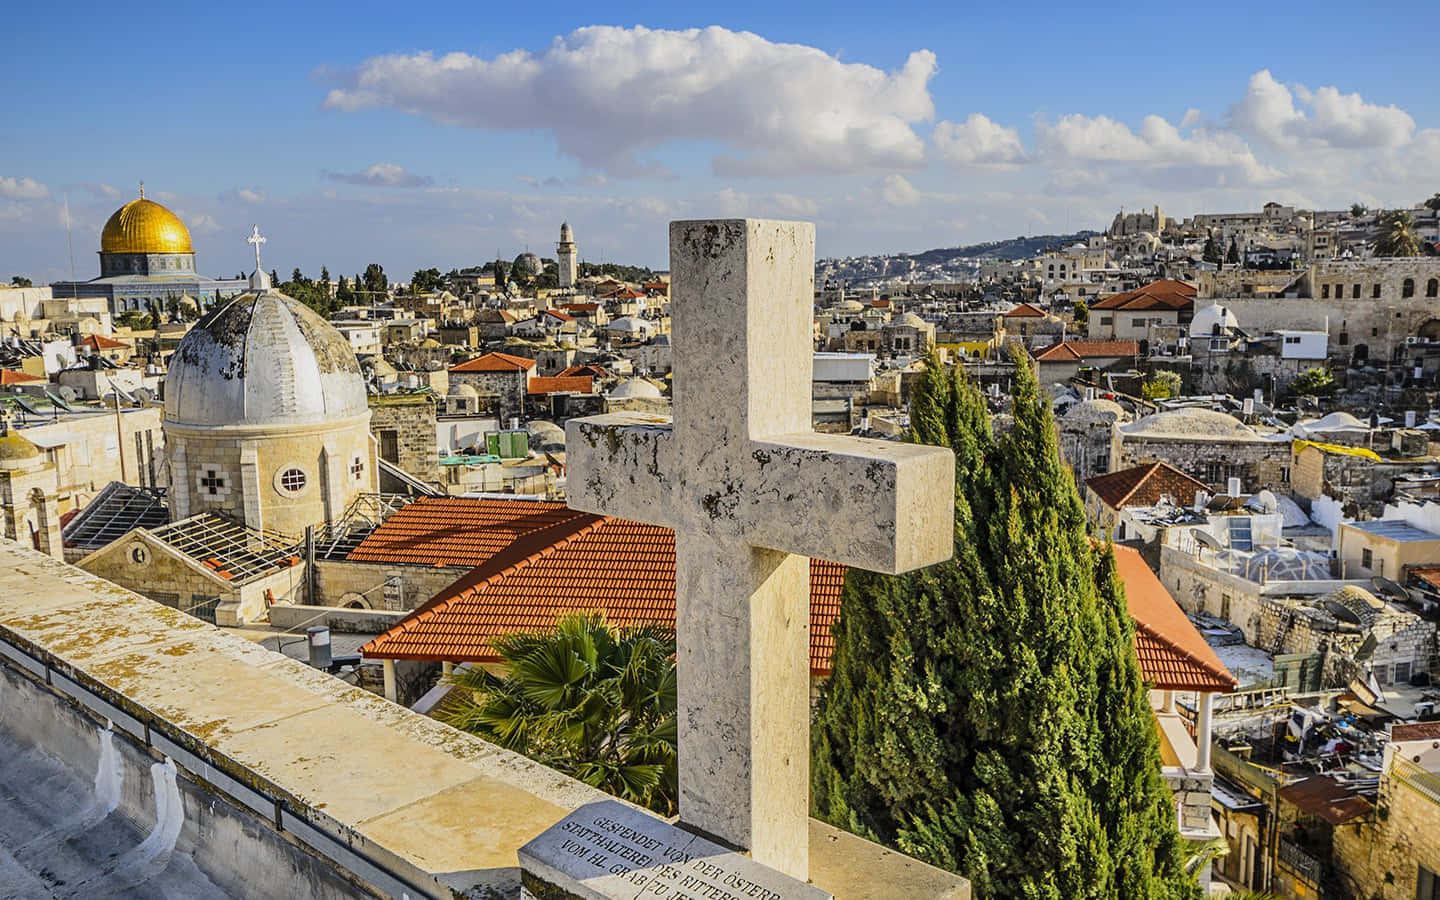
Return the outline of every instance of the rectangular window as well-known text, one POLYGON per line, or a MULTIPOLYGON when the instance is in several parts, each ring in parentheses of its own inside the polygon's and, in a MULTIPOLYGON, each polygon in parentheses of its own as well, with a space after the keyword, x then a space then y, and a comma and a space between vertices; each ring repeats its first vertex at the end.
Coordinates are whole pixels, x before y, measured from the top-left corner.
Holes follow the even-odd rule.
POLYGON ((1361 556, 1361 563, 1363 568, 1369 569, 1373 569, 1373 554, 1371 548, 1363 548, 1361 556))
POLYGON ((1411 663, 1407 661, 1405 662, 1395 662, 1393 669, 1393 680, 1395 684, 1400 685, 1408 684, 1411 676, 1411 663))
POLYGON ((1142 328, 1146 327, 1147 321, 1144 317, 1132 319, 1132 327, 1137 328, 1142 328))
POLYGON ((1322 295, 1321 299, 1330 299, 1330 286, 1327 284, 1322 284, 1322 295))
POLYGON ((1352 299, 1356 299, 1360 298, 1361 294, 1361 285, 1357 283, 1352 285, 1352 299))
POLYGON ((1283 340, 1287 344, 1301 344, 1301 338, 1297 336, 1288 336, 1283 340))
POLYGON ((1440 900, 1440 876, 1422 865, 1418 867, 1415 900, 1440 900))
POLYGON ((1381 294, 1381 286, 1378 282, 1372 285, 1372 298, 1376 299, 1380 298, 1381 294))
POLYGON ((1111 325, 1113 321, 1113 317, 1109 316, 1102 316, 1099 321, 1102 326, 1107 325, 1111 325))

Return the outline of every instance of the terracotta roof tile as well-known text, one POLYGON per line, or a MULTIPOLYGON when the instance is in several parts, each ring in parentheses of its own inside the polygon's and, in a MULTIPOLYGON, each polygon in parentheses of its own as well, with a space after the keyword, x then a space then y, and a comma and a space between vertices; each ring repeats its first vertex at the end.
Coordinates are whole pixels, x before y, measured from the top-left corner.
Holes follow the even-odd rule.
MULTIPOLYGON (((488 641, 502 634, 547 629, 566 613, 599 611, 614 625, 663 624, 673 627, 675 616, 675 555, 673 530, 616 518, 590 516, 582 526, 556 541, 500 569, 498 559, 470 574, 361 649, 367 657, 492 662, 498 659, 488 641)), ((831 626, 838 615, 845 568, 830 562, 811 560, 812 625, 811 630, 811 669, 818 674, 827 673, 834 648, 831 626)))
POLYGON ((510 550, 534 551, 554 540, 557 527, 573 531, 594 517, 570 509, 561 502, 459 498, 420 498, 391 515, 347 556, 348 561, 475 568, 510 550))
POLYGON ((1131 291, 1112 295, 1096 303, 1091 309, 1098 310, 1178 310, 1193 307, 1197 289, 1188 283, 1172 280, 1159 280, 1131 291))
POLYGON ((532 377, 528 382, 527 393, 533 395, 540 395, 566 392, 591 393, 593 388, 593 378, 589 375, 579 375, 567 376, 532 377))
POLYGON ((1117 358, 1137 355, 1139 351, 1138 341, 1073 340, 1060 342, 1034 352, 1033 357, 1038 361, 1059 361, 1106 358, 1117 358))
POLYGON ((1236 689, 1238 682, 1185 615, 1137 551, 1128 547, 1118 546, 1114 548, 1118 574, 1124 586, 1128 610, 1136 625, 1135 641, 1138 660, 1145 681, 1160 689, 1229 693, 1236 689))
POLYGON ((599 378, 603 379, 609 377, 608 373, 604 368, 594 365, 586 364, 584 365, 573 365, 558 373, 557 377, 562 377, 588 375, 594 378, 599 378))
POLYGON ((1037 307, 1029 303, 1022 303, 1002 315, 1007 318, 1018 317, 1045 317, 1045 312, 1037 307))
POLYGON ((574 316, 558 310, 553 309, 543 310, 542 315, 546 315, 564 322, 575 321, 574 316))
POLYGON ((8 369, 0 369, 0 386, 5 386, 17 384, 41 382, 47 380, 18 370, 8 369))
POLYGON ((1167 495, 1183 506, 1191 501, 1196 491, 1209 491, 1209 486, 1164 462, 1156 462, 1092 477, 1084 482, 1108 507, 1117 510, 1125 506, 1153 506, 1167 495))
POLYGON ((466 361, 450 368, 450 372, 511 372, 528 371, 536 365, 535 360, 499 352, 492 352, 466 361))
POLYGON ((97 335, 91 334, 80 341, 80 346, 89 348, 93 350, 130 348, 131 344, 109 338, 102 335, 97 335))

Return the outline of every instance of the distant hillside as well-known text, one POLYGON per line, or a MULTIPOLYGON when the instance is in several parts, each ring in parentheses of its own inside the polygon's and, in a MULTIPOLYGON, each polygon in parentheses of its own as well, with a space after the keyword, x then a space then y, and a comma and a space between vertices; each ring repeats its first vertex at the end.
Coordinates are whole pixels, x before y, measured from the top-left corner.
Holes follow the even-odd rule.
POLYGON ((1006 240, 989 242, 954 248, 940 248, 907 255, 921 265, 945 264, 960 258, 972 259, 986 257, 1013 260, 1030 258, 1038 253, 1082 241, 1100 233, 1095 231, 1085 230, 1071 234, 1024 236, 1006 240))

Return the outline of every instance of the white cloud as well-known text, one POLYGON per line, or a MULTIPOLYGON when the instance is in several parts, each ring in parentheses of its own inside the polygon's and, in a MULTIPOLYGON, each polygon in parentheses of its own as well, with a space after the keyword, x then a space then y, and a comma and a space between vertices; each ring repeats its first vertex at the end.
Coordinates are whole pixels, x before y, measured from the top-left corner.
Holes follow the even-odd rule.
POLYGON ((1002 126, 980 113, 972 113, 962 124, 945 120, 936 124, 932 138, 942 159, 953 164, 965 166, 1007 166, 1025 162, 1026 154, 1016 128, 1002 126))
POLYGON ((1229 118, 1232 128, 1256 135, 1273 147, 1288 149, 1319 147, 1350 149, 1397 147, 1409 141, 1415 129, 1414 119, 1401 108, 1366 102, 1358 93, 1342 94, 1336 87, 1323 87, 1313 90, 1297 84, 1293 90, 1277 81, 1267 69, 1252 74, 1245 96, 1229 109, 1229 118))
POLYGON ((29 177, 14 177, 0 176, 0 198, 15 200, 36 200, 45 198, 50 194, 47 186, 29 177))
POLYGON ((1049 161, 1063 164, 1096 163, 1164 170, 1177 174, 1210 178, 1217 184, 1249 183, 1262 184, 1278 179, 1282 173, 1260 162, 1242 139, 1233 134, 1196 127, 1186 133, 1158 115, 1147 115, 1136 132, 1123 123, 1103 115, 1092 117, 1070 113, 1052 125, 1042 121, 1036 123, 1037 142, 1043 156, 1049 161))
POLYGON ((884 177, 876 187, 880 198, 883 202, 891 206, 914 206, 921 200, 921 194, 906 178, 897 174, 892 174, 884 177))
POLYGON ((434 184, 433 177, 414 174, 400 166, 392 163, 375 163, 361 172, 349 173, 326 172, 326 177, 333 182, 365 186, 410 188, 428 187, 434 184))
POLYGON ((718 175, 842 173, 916 167, 924 163, 925 147, 912 125, 934 117, 928 82, 937 69, 935 55, 927 50, 913 51, 900 69, 888 73, 869 65, 844 62, 810 45, 774 43, 754 34, 715 27, 679 31, 592 26, 558 37, 541 53, 517 50, 487 59, 464 53, 391 55, 370 58, 325 98, 324 106, 342 111, 390 107, 448 124, 480 128, 551 132, 562 152, 588 166, 618 175, 656 174, 664 168, 644 155, 673 141, 704 141, 726 148, 711 161, 718 175))

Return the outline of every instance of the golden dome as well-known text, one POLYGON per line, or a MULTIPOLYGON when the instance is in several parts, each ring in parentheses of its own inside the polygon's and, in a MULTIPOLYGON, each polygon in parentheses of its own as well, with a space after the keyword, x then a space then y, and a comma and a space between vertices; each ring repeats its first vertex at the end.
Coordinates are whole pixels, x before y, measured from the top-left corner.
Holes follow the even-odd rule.
POLYGON ((101 239, 101 253, 192 253, 193 249, 188 229, 176 215, 163 206, 141 196, 143 197, 127 203, 112 215, 103 228, 101 239))

